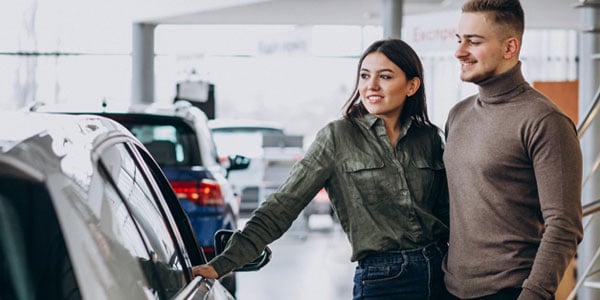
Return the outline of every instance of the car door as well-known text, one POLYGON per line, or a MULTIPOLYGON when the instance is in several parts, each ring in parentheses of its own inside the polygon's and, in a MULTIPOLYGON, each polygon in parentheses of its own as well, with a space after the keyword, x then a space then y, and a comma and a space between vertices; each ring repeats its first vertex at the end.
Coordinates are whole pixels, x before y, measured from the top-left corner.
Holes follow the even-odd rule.
POLYGON ((119 143, 104 149, 100 156, 100 160, 122 198, 127 205, 129 212, 137 225, 138 230, 144 241, 149 254, 150 260, 142 263, 144 273, 153 286, 161 292, 160 298, 167 299, 207 299, 218 300, 232 299, 217 281, 198 278, 193 278, 191 273, 192 259, 196 262, 203 263, 203 258, 196 245, 189 241, 189 225, 175 205, 175 197, 164 177, 147 153, 138 145, 134 143, 119 143), (177 214, 176 219, 171 213, 172 208, 177 214), (186 237, 180 236, 183 231, 186 237), (170 208, 167 202, 171 203, 170 208))
MULTIPOLYGON (((205 255, 202 251, 188 218, 180 203, 179 199, 175 195, 168 181, 161 171, 160 167, 155 163, 148 152, 138 146, 132 145, 135 149, 134 153, 142 163, 141 167, 147 175, 148 181, 155 194, 156 199, 161 205, 164 216, 168 219, 175 236, 178 238, 178 245, 182 252, 187 257, 186 261, 190 275, 192 265, 203 264, 207 262, 205 255)), ((202 296, 202 299, 211 300, 232 300, 234 299, 221 284, 218 280, 194 279, 192 284, 188 284, 184 290, 179 293, 178 298, 192 299, 198 296, 202 296), (200 282, 199 288, 197 288, 199 280, 200 282)))

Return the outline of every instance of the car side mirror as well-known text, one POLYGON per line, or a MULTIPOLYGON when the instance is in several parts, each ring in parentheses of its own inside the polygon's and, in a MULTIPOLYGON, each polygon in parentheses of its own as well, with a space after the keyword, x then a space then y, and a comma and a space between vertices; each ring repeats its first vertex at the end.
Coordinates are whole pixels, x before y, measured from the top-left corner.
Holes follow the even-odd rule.
MULTIPOLYGON (((269 247, 265 247, 261 254, 254 260, 243 266, 233 271, 238 272, 256 271, 260 269, 266 265, 270 261, 272 252, 269 247)), ((215 234, 215 254, 218 255, 223 252, 227 245, 230 239, 236 231, 230 230, 223 230, 218 230, 215 234)))
POLYGON ((251 163, 251 159, 245 156, 241 155, 232 155, 227 157, 229 163, 226 169, 227 171, 227 175, 228 175, 230 171, 247 169, 251 163))

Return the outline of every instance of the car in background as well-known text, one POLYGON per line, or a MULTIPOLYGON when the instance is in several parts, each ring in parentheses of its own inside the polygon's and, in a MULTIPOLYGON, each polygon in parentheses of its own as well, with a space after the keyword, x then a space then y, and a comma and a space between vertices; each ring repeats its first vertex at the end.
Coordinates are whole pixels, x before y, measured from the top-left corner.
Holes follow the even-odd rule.
POLYGON ((219 153, 225 157, 235 153, 239 153, 250 158, 251 162, 249 168, 231 175, 230 180, 241 191, 241 210, 247 212, 253 211, 267 198, 270 193, 274 192, 285 179, 294 163, 303 156, 302 141, 302 136, 287 136, 284 132, 283 127, 273 122, 244 119, 216 119, 208 121, 219 153))
MULTIPOLYGON (((194 265, 203 264, 207 261, 179 201, 161 170, 145 147, 123 126, 107 118, 89 115, 71 115, 12 112, 0 112, 0 121, 11 126, 0 126, 0 249, 0 299, 205 299, 209 300, 234 299, 218 281, 193 276, 191 270, 194 265)), ((257 270, 269 261, 264 256, 260 263, 244 270, 257 270)), ((225 241, 216 245, 222 249, 225 241)))
POLYGON ((307 206, 303 211, 303 216, 308 220, 313 215, 329 215, 334 222, 338 222, 338 219, 332 206, 328 195, 325 189, 323 187, 307 206))
MULTIPOLYGON (((214 235, 218 230, 236 230, 239 214, 239 199, 227 177, 230 171, 247 168, 250 160, 240 155, 232 155, 222 163, 219 159, 206 116, 203 112, 186 101, 179 101, 173 104, 140 104, 118 109, 103 111, 81 110, 81 108, 39 106, 36 111, 99 115, 117 121, 131 131, 136 138, 145 146, 159 165, 169 181, 189 218, 200 245, 209 260, 215 256, 214 235)), ((232 294, 236 294, 236 284, 235 273, 222 277, 222 282, 232 294)))
MULTIPOLYGON (((286 134, 282 126, 276 123, 249 119, 216 119, 208 121, 217 146, 217 151, 222 155, 231 155, 237 152, 250 158, 252 162, 249 168, 231 175, 230 179, 234 185, 238 186, 241 191, 241 210, 250 211, 256 208, 286 180, 294 164, 304 156, 303 141, 303 136, 286 134)), ((313 214, 330 214, 333 218, 333 210, 326 192, 323 188, 304 210, 303 214, 306 219, 313 214)))

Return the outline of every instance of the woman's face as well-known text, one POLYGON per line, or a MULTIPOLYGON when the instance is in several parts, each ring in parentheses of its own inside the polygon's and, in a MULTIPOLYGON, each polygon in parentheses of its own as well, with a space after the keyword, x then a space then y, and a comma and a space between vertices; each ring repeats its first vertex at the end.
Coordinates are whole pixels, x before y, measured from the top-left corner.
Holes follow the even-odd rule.
POLYGON ((363 61, 359 73, 358 90, 363 104, 369 113, 379 117, 385 120, 398 120, 407 97, 412 95, 417 91, 421 81, 416 77, 410 80, 407 80, 405 73, 382 53, 378 52, 374 52, 367 55, 363 61))

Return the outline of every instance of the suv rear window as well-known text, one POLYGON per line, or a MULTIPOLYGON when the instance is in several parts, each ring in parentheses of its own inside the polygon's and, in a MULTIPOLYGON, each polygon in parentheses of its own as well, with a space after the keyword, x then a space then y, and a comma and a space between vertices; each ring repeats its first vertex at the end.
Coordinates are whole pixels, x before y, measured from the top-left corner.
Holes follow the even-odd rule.
POLYGON ((180 118, 176 117, 160 116, 144 114, 108 114, 103 115, 117 121, 123 125, 133 133, 146 147, 160 166, 167 167, 179 167, 201 165, 201 161, 200 153, 197 142, 197 137, 192 127, 180 118))

